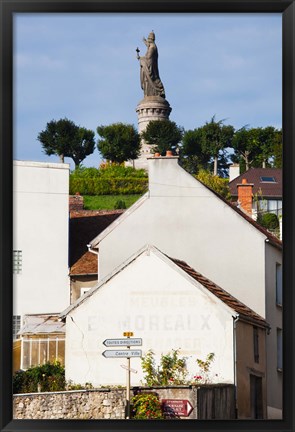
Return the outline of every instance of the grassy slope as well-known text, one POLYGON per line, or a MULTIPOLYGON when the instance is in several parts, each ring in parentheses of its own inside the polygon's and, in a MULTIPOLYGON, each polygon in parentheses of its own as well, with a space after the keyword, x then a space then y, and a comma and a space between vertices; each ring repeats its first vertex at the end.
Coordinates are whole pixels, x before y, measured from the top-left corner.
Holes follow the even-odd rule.
POLYGON ((84 209, 91 210, 113 210, 117 201, 121 200, 125 202, 126 208, 130 207, 133 203, 139 199, 141 195, 137 194, 135 195, 108 195, 90 196, 84 195, 84 209))

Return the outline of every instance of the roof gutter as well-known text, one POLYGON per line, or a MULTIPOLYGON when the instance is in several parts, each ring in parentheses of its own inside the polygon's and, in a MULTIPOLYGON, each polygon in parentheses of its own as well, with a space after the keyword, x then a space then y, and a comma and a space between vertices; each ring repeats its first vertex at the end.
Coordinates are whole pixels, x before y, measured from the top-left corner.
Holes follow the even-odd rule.
POLYGON ((235 417, 238 418, 238 414, 237 395, 237 345, 236 341, 237 337, 237 323, 241 317, 238 315, 235 316, 233 316, 233 346, 234 374, 234 388, 235 408, 235 417))
POLYGON ((87 244, 88 251, 96 255, 99 255, 97 251, 91 248, 91 244, 87 244))

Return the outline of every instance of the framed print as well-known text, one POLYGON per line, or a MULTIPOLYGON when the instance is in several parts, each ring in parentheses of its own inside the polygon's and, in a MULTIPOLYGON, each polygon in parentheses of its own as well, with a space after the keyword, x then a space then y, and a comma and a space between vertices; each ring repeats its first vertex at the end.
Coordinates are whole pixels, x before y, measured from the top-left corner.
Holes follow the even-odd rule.
POLYGON ((190 1, 186 2, 98 1, 21 1, 1 0, 1 302, 1 431, 77 430, 204 430, 293 430, 294 256, 294 1, 190 1))

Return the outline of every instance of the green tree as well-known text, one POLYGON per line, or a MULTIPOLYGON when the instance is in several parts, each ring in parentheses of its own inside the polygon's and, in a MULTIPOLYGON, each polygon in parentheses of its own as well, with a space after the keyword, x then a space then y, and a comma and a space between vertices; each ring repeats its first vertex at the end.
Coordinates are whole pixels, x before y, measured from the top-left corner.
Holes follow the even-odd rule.
POLYGON ((140 138, 138 133, 134 126, 130 124, 115 123, 107 126, 98 126, 97 131, 100 137, 97 144, 98 149, 103 157, 109 161, 118 163, 122 163, 128 160, 138 158, 140 151, 140 138))
POLYGON ((208 169, 208 165, 211 157, 208 153, 204 152, 202 146, 202 128, 197 128, 197 129, 185 131, 183 136, 182 143, 179 153, 180 159, 179 161, 182 167, 192 174, 196 174, 200 169, 208 169))
POLYGON ((41 143, 45 154, 49 155, 59 155, 61 162, 64 162, 64 157, 68 157, 72 158, 75 164, 75 168, 79 167, 80 163, 89 155, 93 153, 95 147, 94 132, 78 126, 72 121, 66 118, 57 121, 53 120, 47 123, 46 129, 40 132, 37 138, 41 143))
POLYGON ((141 137, 150 145, 154 145, 153 151, 158 152, 163 156, 165 155, 167 150, 171 150, 175 154, 178 148, 183 136, 184 131, 182 127, 176 125, 176 123, 166 119, 164 120, 154 120, 149 122, 147 126, 146 130, 141 133, 141 137))
POLYGON ((283 143, 282 130, 276 130, 274 139, 273 158, 273 166, 276 168, 282 168, 282 162, 283 154, 282 156, 283 150, 283 143))
POLYGON ((233 137, 232 144, 235 153, 236 161, 242 160, 245 165, 245 170, 247 171, 255 158, 259 150, 259 146, 258 145, 259 141, 259 137, 258 130, 253 128, 249 129, 248 126, 245 126, 235 132, 233 137))
POLYGON ((71 157, 74 161, 76 170, 79 167, 82 161, 89 155, 93 153, 95 146, 95 138, 94 140, 95 133, 91 130, 89 130, 83 127, 79 127, 74 141, 72 144, 71 157))
POLYGON ((234 133, 234 127, 230 125, 224 125, 224 120, 215 121, 215 114, 211 119, 211 121, 206 123, 202 128, 202 151, 206 154, 210 154, 214 161, 214 165, 213 174, 216 175, 218 174, 218 159, 223 152, 224 154, 225 148, 230 147, 234 133))
POLYGON ((257 128, 258 142, 259 149, 257 151, 257 155, 254 161, 254 165, 259 167, 265 168, 272 165, 271 159, 273 159, 276 140, 276 136, 277 130, 273 126, 269 126, 264 128, 257 128))
POLYGON ((243 168, 247 171, 251 166, 256 167, 271 167, 269 166, 280 168, 282 167, 282 131, 270 126, 264 128, 260 127, 256 128, 249 128, 245 126, 234 133, 232 144, 235 153, 232 156, 232 161, 240 163, 241 169, 243 168))

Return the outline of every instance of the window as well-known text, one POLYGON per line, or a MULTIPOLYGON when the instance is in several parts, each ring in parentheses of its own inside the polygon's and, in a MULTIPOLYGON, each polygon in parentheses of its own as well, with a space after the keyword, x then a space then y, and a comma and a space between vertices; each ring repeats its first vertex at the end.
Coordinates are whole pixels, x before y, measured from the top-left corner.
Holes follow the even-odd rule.
POLYGON ((13 253, 13 274, 20 274, 22 271, 22 251, 20 250, 14 250, 13 253))
POLYGON ((84 295, 84 294, 90 290, 90 288, 81 288, 80 291, 80 296, 84 295))
POLYGON ((53 362, 57 359, 64 366, 65 350, 65 340, 64 336, 50 336, 52 337, 37 338, 33 337, 29 338, 24 338, 22 342, 22 362, 21 369, 27 369, 31 367, 44 364, 48 361, 53 362))
POLYGON ((267 212, 268 213, 273 213, 277 215, 278 217, 282 215, 282 200, 272 199, 269 200, 265 199, 260 199, 256 200, 257 199, 253 200, 252 208, 259 213, 263 214, 267 212))
POLYGON ((276 183, 276 181, 274 177, 268 176, 261 176, 260 179, 261 182, 270 183, 276 183))
POLYGON ((276 214, 278 216, 282 215, 282 200, 277 200, 273 199, 271 200, 267 200, 267 210, 268 212, 276 214))
POLYGON ((254 355, 254 359, 255 363, 259 363, 259 336, 258 329, 255 325, 253 328, 253 339, 254 355))
POLYGON ((277 328, 277 367, 278 371, 282 371, 283 369, 283 348, 282 333, 282 329, 277 328))
POLYGON ((278 263, 276 265, 276 304, 281 306, 282 304, 282 265, 278 263))
POLYGON ((18 338, 17 333, 19 332, 21 325, 21 316, 19 315, 13 315, 13 339, 17 339, 18 338))

